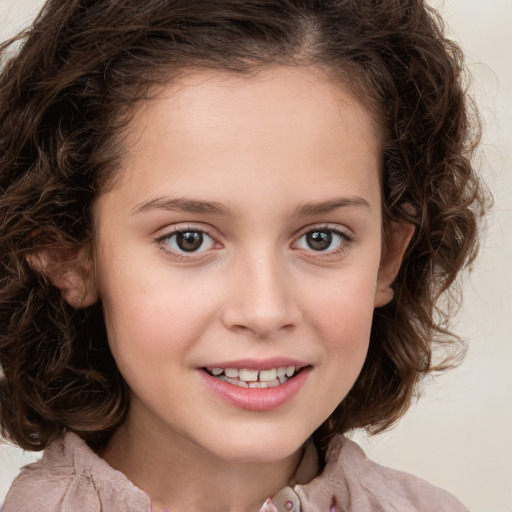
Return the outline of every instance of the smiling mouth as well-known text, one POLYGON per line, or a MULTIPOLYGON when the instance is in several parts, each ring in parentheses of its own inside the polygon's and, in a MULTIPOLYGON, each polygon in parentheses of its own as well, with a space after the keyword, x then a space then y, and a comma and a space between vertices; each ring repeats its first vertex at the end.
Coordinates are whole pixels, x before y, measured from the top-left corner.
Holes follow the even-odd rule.
POLYGON ((295 366, 288 366, 264 370, 255 370, 231 368, 204 368, 203 370, 213 377, 222 381, 244 388, 267 388, 276 387, 283 384, 289 380, 294 378, 303 368, 295 366))

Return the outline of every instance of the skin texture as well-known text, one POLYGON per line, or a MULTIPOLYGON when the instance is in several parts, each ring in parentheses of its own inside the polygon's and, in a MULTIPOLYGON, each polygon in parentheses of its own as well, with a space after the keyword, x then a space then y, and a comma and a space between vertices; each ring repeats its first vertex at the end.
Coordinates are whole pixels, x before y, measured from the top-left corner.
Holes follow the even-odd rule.
MULTIPOLYGON (((367 352, 373 309, 392 299, 390 287, 412 229, 396 224, 383 251, 380 173, 380 143, 377 128, 369 113, 343 89, 328 82, 316 69, 305 67, 273 67, 248 77, 204 71, 188 74, 139 107, 126 133, 126 148, 117 185, 98 197, 95 211, 96 233, 94 266, 85 260, 76 275, 88 274, 87 303, 102 298, 110 346, 120 370, 132 392, 129 415, 101 455, 151 496, 155 511, 164 506, 176 511, 258 510, 264 500, 287 484, 300 458, 303 443, 345 397, 361 369, 367 352), (202 368, 240 359, 261 362, 271 358, 290 358, 309 366, 307 376, 297 393, 277 408, 261 411, 247 410, 226 402, 206 387, 202 368), (198 252, 180 250, 172 230, 207 233, 198 252), (332 235, 332 244, 325 250, 312 250, 305 235, 316 231, 332 235)), ((63 294, 77 293, 81 280, 68 274, 63 294)))

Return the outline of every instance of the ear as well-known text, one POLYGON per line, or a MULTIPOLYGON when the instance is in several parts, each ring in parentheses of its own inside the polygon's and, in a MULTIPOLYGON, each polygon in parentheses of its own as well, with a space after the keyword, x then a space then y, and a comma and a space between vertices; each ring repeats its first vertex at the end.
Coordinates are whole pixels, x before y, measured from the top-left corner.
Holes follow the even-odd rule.
POLYGON ((386 305, 393 299, 394 293, 391 286, 398 273, 406 250, 414 233, 414 225, 405 223, 392 222, 390 227, 386 232, 387 236, 383 247, 377 282, 377 287, 375 297, 375 307, 380 307, 386 305))
POLYGON ((64 299, 74 308, 83 308, 93 305, 97 300, 97 289, 95 281, 93 258, 89 256, 89 251, 85 249, 81 249, 77 252, 73 252, 56 248, 46 248, 27 256, 27 262, 33 269, 45 275, 55 287, 59 289, 64 299))

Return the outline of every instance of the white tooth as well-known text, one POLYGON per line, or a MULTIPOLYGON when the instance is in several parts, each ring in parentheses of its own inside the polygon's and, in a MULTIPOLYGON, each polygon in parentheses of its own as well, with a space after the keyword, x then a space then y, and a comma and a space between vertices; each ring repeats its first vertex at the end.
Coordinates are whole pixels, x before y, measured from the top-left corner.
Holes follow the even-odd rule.
POLYGON ((224 374, 228 377, 232 378, 236 378, 239 377, 239 373, 238 369, 234 368, 228 368, 224 369, 224 374))
POLYGON ((288 377, 292 377, 294 375, 295 371, 295 366, 290 366, 286 368, 286 376, 288 377))
POLYGON ((243 381, 257 381, 258 379, 258 371, 243 369, 239 371, 239 379, 243 381))
POLYGON ((225 371, 221 368, 212 368, 211 373, 213 374, 211 375, 217 376, 223 373, 225 371))
POLYGON ((258 381, 254 382, 250 382, 248 385, 249 388, 268 388, 275 387, 280 385, 280 383, 278 379, 277 379, 267 382, 258 381))
POLYGON ((286 377, 280 377, 279 380, 280 383, 283 384, 286 382, 287 382, 288 378, 286 377))
POLYGON ((270 370, 264 370, 260 371, 259 376, 259 380, 262 382, 267 382, 275 380, 277 376, 277 371, 276 369, 272 369, 270 370))
POLYGON ((282 378, 286 376, 286 367, 281 367, 277 369, 277 378, 281 379, 282 378))
POLYGON ((234 381, 224 375, 220 375, 218 378, 221 380, 234 385, 241 387, 247 388, 248 386, 248 384, 239 380, 234 381))

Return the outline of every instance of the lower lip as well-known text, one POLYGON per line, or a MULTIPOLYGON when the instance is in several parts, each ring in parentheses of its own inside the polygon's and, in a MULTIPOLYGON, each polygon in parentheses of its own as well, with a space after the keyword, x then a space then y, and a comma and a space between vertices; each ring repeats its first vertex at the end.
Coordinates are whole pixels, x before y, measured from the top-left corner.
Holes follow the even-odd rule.
POLYGON ((275 409, 282 406, 294 398, 305 383, 311 369, 311 367, 306 367, 293 377, 288 380, 284 383, 274 387, 262 388, 244 388, 218 379, 212 376, 203 370, 199 370, 206 385, 212 392, 222 400, 230 405, 243 409, 253 411, 267 411, 275 409))

